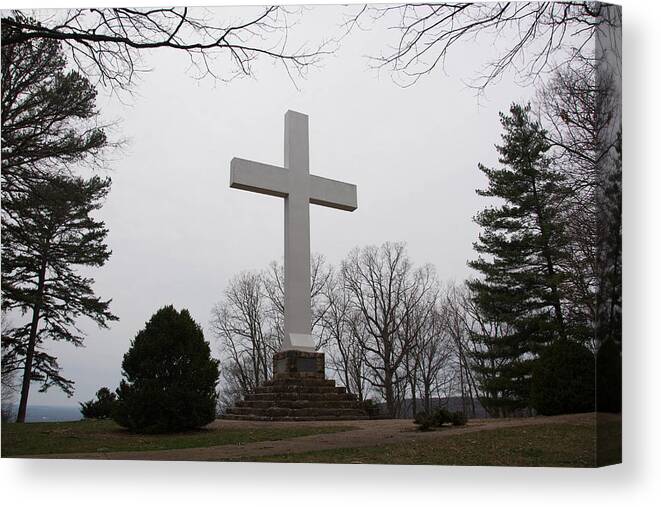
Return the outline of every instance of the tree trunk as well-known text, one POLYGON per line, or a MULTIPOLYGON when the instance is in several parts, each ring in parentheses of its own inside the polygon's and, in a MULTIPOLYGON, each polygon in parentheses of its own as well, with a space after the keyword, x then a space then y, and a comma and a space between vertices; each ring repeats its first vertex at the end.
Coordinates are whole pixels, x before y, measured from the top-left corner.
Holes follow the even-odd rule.
POLYGON ((385 398, 386 404, 390 417, 395 418, 396 416, 395 403, 394 388, 390 372, 387 368, 384 373, 384 384, 385 398))
POLYGON ((42 264, 40 269, 37 293, 34 304, 28 344, 26 355, 19 407, 16 422, 21 423, 25 422, 30 385, 31 380, 32 366, 36 344, 37 333, 40 316, 40 310, 43 298, 45 282, 46 266, 46 261, 42 259, 42 264))
POLYGON ((425 382, 424 385, 424 399, 425 413, 430 414, 431 414, 431 386, 429 382, 425 382))
MULTIPOLYGON (((536 201, 535 210, 542 238, 543 244, 542 254, 545 258, 547 275, 553 281, 555 274, 555 264, 550 253, 550 243, 547 231, 549 226, 546 222, 542 209, 539 203, 540 201, 537 191, 535 179, 532 184, 533 195, 536 201)), ((565 329, 557 283, 554 281, 551 282, 552 303, 561 338, 565 338, 565 329)))
POLYGON ((417 411, 417 398, 415 390, 415 388, 412 388, 412 415, 414 418, 417 411))
MULTIPOLYGON (((411 403, 412 416, 415 417, 417 410, 417 383, 415 377, 415 367, 414 371, 410 373, 411 403)), ((404 396, 405 401, 406 396, 404 396)))

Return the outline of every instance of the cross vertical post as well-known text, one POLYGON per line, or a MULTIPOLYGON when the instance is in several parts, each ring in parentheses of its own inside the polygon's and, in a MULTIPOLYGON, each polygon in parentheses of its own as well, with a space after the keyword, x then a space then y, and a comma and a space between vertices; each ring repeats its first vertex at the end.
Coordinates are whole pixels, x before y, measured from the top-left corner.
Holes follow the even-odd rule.
POLYGON ((307 115, 292 111, 286 111, 285 118, 284 167, 289 170, 289 195, 284 200, 284 235, 285 313, 283 350, 294 348, 307 351, 315 351, 315 345, 311 335, 310 274, 310 230, 309 207, 310 191, 309 176, 309 136, 307 115))

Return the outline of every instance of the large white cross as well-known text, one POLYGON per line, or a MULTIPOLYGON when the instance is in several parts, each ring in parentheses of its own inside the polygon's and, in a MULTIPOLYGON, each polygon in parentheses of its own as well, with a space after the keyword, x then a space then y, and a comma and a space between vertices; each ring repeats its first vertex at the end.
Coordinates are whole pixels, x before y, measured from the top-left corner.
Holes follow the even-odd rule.
POLYGON ((310 243, 309 208, 310 203, 348 211, 357 210, 357 189, 354 185, 309 174, 309 149, 308 116, 291 110, 285 113, 284 168, 238 158, 231 159, 230 187, 284 198, 285 238, 284 256, 285 280, 285 326, 282 350, 292 350, 315 351, 315 344, 311 334, 310 243))

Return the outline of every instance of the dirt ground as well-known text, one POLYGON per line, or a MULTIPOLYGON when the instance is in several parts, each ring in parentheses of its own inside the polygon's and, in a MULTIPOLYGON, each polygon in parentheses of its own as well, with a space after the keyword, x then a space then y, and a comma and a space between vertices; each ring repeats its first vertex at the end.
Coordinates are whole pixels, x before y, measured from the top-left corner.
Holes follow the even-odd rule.
POLYGON ((437 439, 459 434, 510 427, 517 427, 544 424, 565 423, 595 425, 595 413, 558 416, 506 419, 491 419, 471 420, 466 426, 446 428, 430 432, 418 432, 411 420, 393 419, 331 422, 327 421, 305 422, 265 422, 217 420, 209 426, 220 429, 227 428, 256 428, 274 426, 347 426, 355 429, 347 431, 328 434, 314 435, 274 441, 264 441, 241 445, 234 444, 201 448, 194 448, 152 451, 93 453, 73 453, 30 456, 30 458, 138 460, 191 461, 221 461, 242 458, 249 462, 252 457, 342 448, 368 447, 429 439, 437 439))

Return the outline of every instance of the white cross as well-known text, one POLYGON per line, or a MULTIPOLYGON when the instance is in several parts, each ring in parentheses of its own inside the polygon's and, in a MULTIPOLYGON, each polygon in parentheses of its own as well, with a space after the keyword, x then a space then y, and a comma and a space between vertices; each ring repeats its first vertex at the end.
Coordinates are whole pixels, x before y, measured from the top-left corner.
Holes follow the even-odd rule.
POLYGON ((231 162, 230 187, 284 198, 285 238, 284 258, 285 276, 285 333, 281 350, 292 350, 315 351, 315 344, 311 334, 310 251, 309 203, 350 211, 357 209, 357 189, 354 185, 309 174, 309 149, 308 116, 291 110, 285 113, 284 168, 233 157, 231 162))

